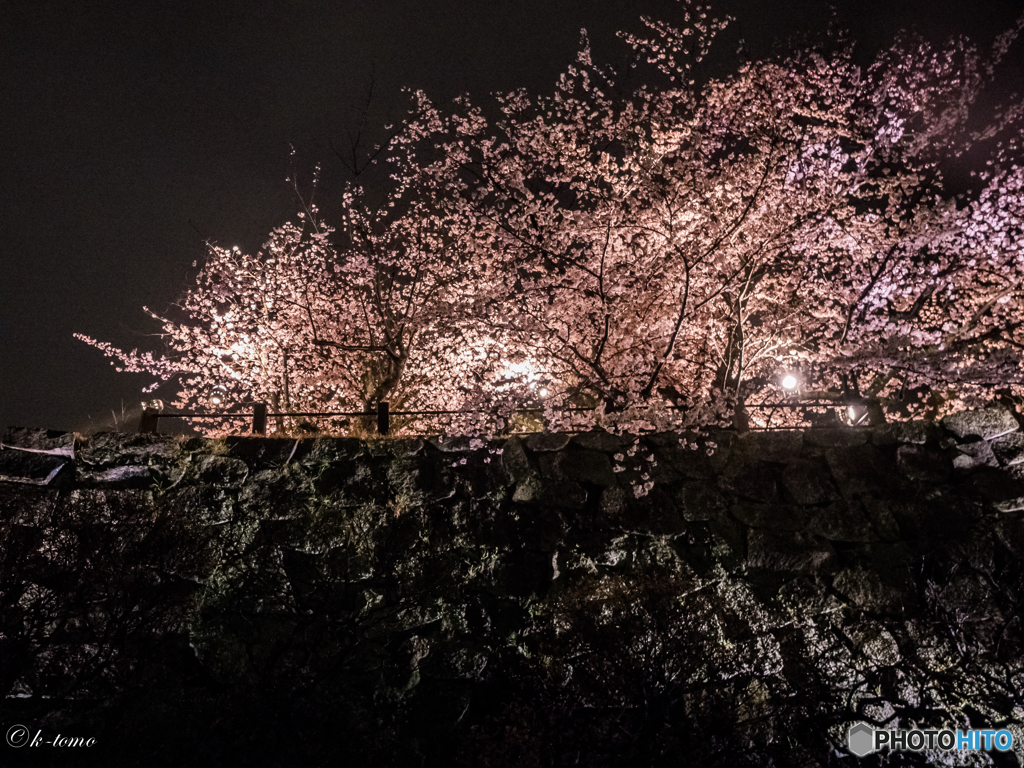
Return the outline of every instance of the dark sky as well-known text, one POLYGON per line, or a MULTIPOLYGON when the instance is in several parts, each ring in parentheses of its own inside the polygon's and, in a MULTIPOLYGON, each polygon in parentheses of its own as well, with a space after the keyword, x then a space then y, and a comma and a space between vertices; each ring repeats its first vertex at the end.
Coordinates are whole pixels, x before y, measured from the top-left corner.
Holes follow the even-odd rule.
MULTIPOLYGON (((138 405, 146 376, 117 374, 100 352, 71 337, 77 331, 125 348, 154 348, 155 325, 140 308, 163 309, 190 285, 193 261, 204 256, 204 239, 255 250, 272 228, 294 216, 299 204, 285 180, 294 168, 301 183, 321 162, 327 202, 322 213, 330 221, 329 194, 346 176, 330 145, 345 144, 346 130, 356 125, 371 81, 375 92, 367 122, 376 128, 403 115, 402 87, 422 88, 439 104, 466 90, 477 97, 518 87, 548 91, 560 71, 573 60, 581 27, 587 27, 597 62, 618 62, 626 51, 612 33, 621 28, 637 29, 640 13, 678 19, 680 6, 670 0, 375 0, 219 0, 60 2, 9 0, 0 6, 0 427, 18 425, 81 430, 109 419, 110 411, 138 405)), ((868 50, 884 43, 902 26, 916 25, 932 37, 962 32, 986 43, 1024 8, 1007 0, 846 2, 836 4, 841 19, 868 50)), ((820 29, 827 21, 829 3, 810 0, 724 0, 713 7, 738 19, 737 27, 756 56, 795 31, 820 29)))

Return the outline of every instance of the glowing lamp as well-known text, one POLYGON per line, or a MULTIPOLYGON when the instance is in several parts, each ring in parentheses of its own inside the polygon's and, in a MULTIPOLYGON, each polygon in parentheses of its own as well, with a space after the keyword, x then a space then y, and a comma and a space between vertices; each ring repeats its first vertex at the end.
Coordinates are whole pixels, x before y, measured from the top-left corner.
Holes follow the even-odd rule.
POLYGON ((798 381, 796 377, 791 374, 787 374, 782 380, 781 384, 784 389, 789 390, 795 390, 798 385, 798 381))
POLYGON ((220 405, 226 397, 227 392, 224 386, 219 385, 214 387, 211 396, 211 402, 215 405, 220 405))
POLYGON ((864 422, 868 415, 867 409, 861 406, 851 405, 847 407, 847 413, 849 424, 852 426, 856 426, 864 422))

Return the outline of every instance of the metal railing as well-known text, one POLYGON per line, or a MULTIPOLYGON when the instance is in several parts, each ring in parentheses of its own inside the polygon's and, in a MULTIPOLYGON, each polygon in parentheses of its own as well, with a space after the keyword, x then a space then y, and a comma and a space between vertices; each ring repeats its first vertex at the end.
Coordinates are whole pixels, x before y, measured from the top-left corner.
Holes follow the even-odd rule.
POLYGON ((390 417, 411 412, 391 412, 387 401, 379 402, 376 411, 343 412, 302 412, 270 413, 266 404, 254 403, 251 411, 219 413, 201 412, 183 412, 165 413, 150 407, 144 408, 140 417, 139 432, 146 433, 158 433, 158 420, 162 418, 213 419, 250 418, 252 434, 266 435, 268 418, 338 417, 376 417, 376 427, 379 434, 386 435, 390 432, 390 417))
MULTIPOLYGON (((392 427, 391 420, 393 416, 463 415, 489 413, 483 410, 413 410, 391 411, 388 401, 380 401, 374 411, 320 412, 292 412, 270 413, 266 404, 254 403, 251 411, 217 413, 205 412, 182 412, 166 413, 151 407, 143 408, 139 425, 139 433, 157 433, 159 418, 205 419, 249 419, 251 424, 251 434, 266 435, 268 418, 305 418, 309 417, 330 418, 375 417, 376 432, 380 435, 389 435, 392 427)), ((764 427, 752 427, 751 431, 793 429, 789 426, 775 427, 769 426, 776 410, 801 410, 806 412, 825 408, 846 409, 858 406, 852 402, 830 400, 826 401, 792 401, 773 403, 763 403, 745 406, 745 411, 768 411, 764 427)), ((543 413, 543 407, 514 409, 513 414, 543 413)), ((564 412, 575 411, 594 411, 592 406, 557 409, 564 412)), ((683 410, 685 406, 668 406, 668 410, 683 410)), ((851 419, 854 427, 858 421, 851 419)))

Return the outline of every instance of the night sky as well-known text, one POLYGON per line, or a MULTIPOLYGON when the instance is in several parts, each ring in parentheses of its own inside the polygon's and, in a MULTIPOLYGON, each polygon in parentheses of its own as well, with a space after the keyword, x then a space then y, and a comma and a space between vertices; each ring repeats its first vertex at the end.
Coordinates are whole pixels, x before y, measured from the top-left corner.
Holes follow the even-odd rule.
MULTIPOLYGON (((155 324, 141 310, 143 304, 161 312, 189 286, 207 241, 256 250, 272 228, 293 217, 300 204, 285 178, 294 173, 301 187, 322 164, 321 209, 329 224, 331 196, 349 176, 331 147, 343 148, 364 113, 371 137, 404 113, 403 87, 425 90, 440 105, 465 91, 482 101, 487 93, 521 87, 548 92, 561 70, 574 59, 581 27, 587 28, 597 63, 619 63, 627 50, 614 36, 615 29, 638 29, 641 12, 670 20, 681 17, 679 6, 670 0, 636 2, 580 0, 403 0, 136 2, 8 2, 0 5, 0 432, 6 424, 84 430, 103 426, 122 405, 137 408, 149 376, 118 374, 100 352, 71 337, 77 331, 124 348, 158 349, 155 324)), ((1024 3, 1002 0, 857 2, 837 2, 839 17, 867 52, 887 42, 899 27, 915 25, 932 38, 962 32, 986 44, 1024 9, 1024 3)), ((738 18, 728 44, 742 34, 753 56, 767 54, 776 40, 827 24, 829 3, 807 0, 723 0, 712 7, 738 18)), ((1017 88, 1024 86, 1019 63, 1003 74, 1017 88)), ((1019 40, 1012 60, 1024 61, 1019 40)))

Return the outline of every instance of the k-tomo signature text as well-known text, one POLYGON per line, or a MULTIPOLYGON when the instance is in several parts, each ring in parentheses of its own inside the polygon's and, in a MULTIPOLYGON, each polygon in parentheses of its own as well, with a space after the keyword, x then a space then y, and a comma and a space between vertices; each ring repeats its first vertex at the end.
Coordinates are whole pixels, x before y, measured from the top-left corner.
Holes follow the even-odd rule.
POLYGON ((24 725, 19 724, 11 726, 7 731, 6 738, 8 745, 15 748, 30 747, 54 747, 58 748, 93 747, 96 742, 95 737, 64 735, 60 733, 51 736, 38 729, 33 734, 30 728, 24 725))

